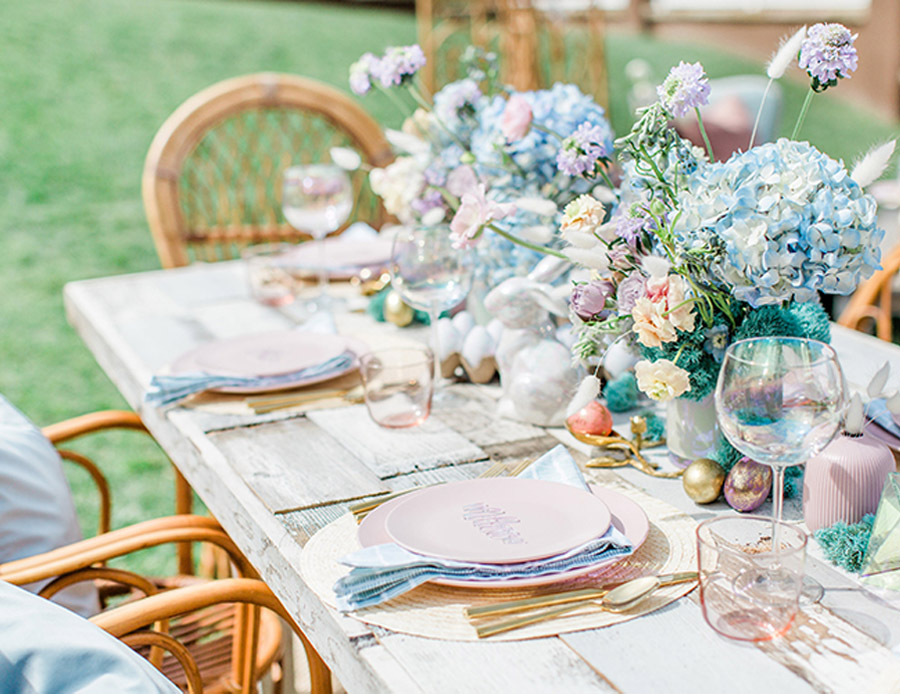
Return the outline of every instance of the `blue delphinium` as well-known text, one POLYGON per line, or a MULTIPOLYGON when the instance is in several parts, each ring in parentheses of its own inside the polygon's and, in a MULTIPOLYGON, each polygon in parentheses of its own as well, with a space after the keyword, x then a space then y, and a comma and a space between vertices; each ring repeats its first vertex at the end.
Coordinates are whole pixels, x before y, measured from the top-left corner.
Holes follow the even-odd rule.
POLYGON ((879 245, 885 232, 876 226, 876 202, 849 177, 844 166, 806 143, 783 139, 732 156, 727 162, 705 165, 689 178, 688 188, 678 196, 679 216, 672 227, 682 251, 708 254, 711 281, 731 289, 734 297, 755 307, 789 301, 812 301, 818 291, 846 295, 881 266, 879 245))

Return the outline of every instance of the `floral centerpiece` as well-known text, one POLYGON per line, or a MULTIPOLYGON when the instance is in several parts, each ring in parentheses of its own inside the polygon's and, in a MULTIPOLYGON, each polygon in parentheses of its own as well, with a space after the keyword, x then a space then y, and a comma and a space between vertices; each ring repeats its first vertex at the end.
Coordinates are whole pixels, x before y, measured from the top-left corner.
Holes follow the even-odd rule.
POLYGON ((612 131, 602 108, 572 85, 558 84, 547 90, 519 92, 499 83, 496 56, 470 48, 462 58, 466 77, 443 87, 429 99, 417 85, 416 74, 426 60, 418 46, 388 48, 382 56, 366 54, 350 68, 350 86, 359 96, 379 87, 407 113, 411 108, 400 99, 404 90, 419 107, 406 118, 400 131, 388 131, 388 138, 399 154, 393 163, 370 173, 371 188, 382 198, 386 209, 403 223, 430 226, 448 224, 457 245, 477 245, 481 278, 487 289, 516 274, 524 274, 546 254, 562 256, 557 230, 563 207, 582 194, 590 192, 603 200, 612 200, 606 168, 613 151, 612 131))
MULTIPOLYGON (((571 306, 579 337, 573 353, 581 360, 600 357, 613 340, 630 340, 640 356, 634 371, 639 389, 656 401, 701 401, 712 407, 712 394, 725 348, 732 341, 752 336, 787 335, 829 341, 829 321, 818 300, 818 293, 847 294, 879 267, 882 232, 876 225, 876 203, 862 188, 880 176, 893 150, 893 142, 874 150, 850 173, 844 165, 796 138, 811 100, 805 100, 792 138, 754 146, 715 163, 698 108, 708 101, 710 87, 701 64, 680 63, 658 89, 659 101, 641 110, 631 132, 615 142, 623 173, 616 204, 610 209, 591 196, 580 197, 568 205, 560 222, 569 258, 592 271, 590 280, 573 287, 571 306), (704 151, 678 136, 668 122, 693 112, 697 115, 706 146, 704 151)), ((841 24, 821 24, 799 31, 777 52, 769 68, 770 85, 796 59, 812 80, 809 96, 832 86, 856 69, 855 37, 841 24)), ((599 380, 589 376, 569 410, 575 410, 599 391, 599 380)), ((715 457, 728 469, 736 459, 736 452, 721 438, 715 457)))

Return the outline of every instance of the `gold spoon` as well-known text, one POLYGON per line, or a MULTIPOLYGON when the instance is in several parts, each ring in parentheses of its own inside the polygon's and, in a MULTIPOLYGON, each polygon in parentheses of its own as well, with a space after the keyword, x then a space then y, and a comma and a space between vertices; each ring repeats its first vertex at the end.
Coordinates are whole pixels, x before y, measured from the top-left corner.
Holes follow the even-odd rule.
POLYGON ((562 606, 535 612, 529 615, 497 621, 493 623, 476 626, 476 631, 479 638, 483 638, 554 618, 584 607, 589 604, 607 611, 618 613, 626 611, 636 606, 654 592, 662 584, 659 576, 644 576, 627 582, 611 590, 604 596, 596 600, 577 602, 562 606))

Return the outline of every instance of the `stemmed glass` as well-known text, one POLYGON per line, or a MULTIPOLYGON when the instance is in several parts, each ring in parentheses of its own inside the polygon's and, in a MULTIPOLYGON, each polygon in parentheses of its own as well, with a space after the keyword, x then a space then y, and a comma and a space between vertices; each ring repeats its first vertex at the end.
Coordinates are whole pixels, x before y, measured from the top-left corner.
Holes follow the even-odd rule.
MULTIPOLYGON (((826 344, 813 340, 789 337, 761 337, 735 342, 726 350, 715 393, 716 412, 722 432, 735 448, 755 461, 771 465, 773 472, 773 509, 772 548, 776 559, 780 551, 784 477, 785 467, 801 464, 824 449, 839 430, 844 408, 842 372, 834 350, 826 344)), ((756 589, 765 592, 768 584, 777 583, 777 566, 775 571, 751 578, 756 589)), ((808 598, 813 602, 821 596, 821 587, 813 582, 808 598)), ((778 587, 769 584, 773 593, 778 587)))
POLYGON ((328 295, 327 288, 328 275, 327 270, 324 239, 328 234, 339 229, 351 213, 353 202, 353 192, 351 183, 346 171, 333 164, 312 164, 290 167, 283 173, 283 194, 282 203, 284 216, 290 225, 299 231, 310 233, 319 249, 319 290, 317 298, 310 302, 310 310, 327 310, 334 307, 334 299, 328 295))
POLYGON ((428 313, 431 327, 431 344, 435 359, 435 391, 440 383, 440 367, 441 355, 438 324, 438 318, 442 312, 456 306, 466 297, 472 286, 474 263, 474 255, 471 249, 454 247, 448 227, 436 227, 404 228, 394 237, 390 270, 392 287, 408 305, 428 313))

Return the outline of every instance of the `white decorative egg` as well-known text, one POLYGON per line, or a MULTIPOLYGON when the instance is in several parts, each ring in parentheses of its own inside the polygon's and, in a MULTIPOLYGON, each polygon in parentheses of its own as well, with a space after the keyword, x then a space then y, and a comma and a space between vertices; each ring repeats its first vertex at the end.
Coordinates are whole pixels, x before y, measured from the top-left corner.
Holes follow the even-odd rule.
POLYGON ((475 325, 475 321, 472 315, 467 311, 461 311, 452 318, 453 325, 461 337, 464 338, 475 325))
POLYGON ((493 354, 495 345, 493 339, 485 326, 474 326, 465 338, 463 342, 462 353, 462 358, 471 365, 476 366, 481 363, 484 358, 493 354))
POLYGON ((462 348, 462 338, 453 323, 451 319, 443 318, 438 321, 437 328, 438 337, 440 345, 440 353, 438 357, 440 361, 446 360, 451 354, 460 352, 462 348))
POLYGON ((486 328, 493 340, 495 345, 499 344, 499 342, 505 328, 503 324, 500 320, 495 318, 487 324, 486 328))

